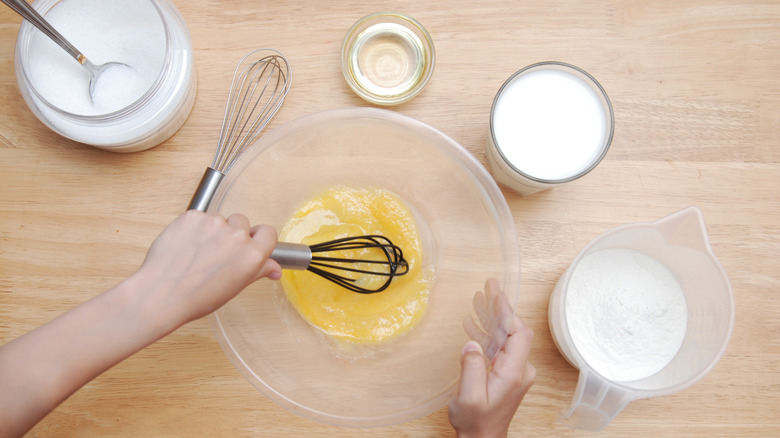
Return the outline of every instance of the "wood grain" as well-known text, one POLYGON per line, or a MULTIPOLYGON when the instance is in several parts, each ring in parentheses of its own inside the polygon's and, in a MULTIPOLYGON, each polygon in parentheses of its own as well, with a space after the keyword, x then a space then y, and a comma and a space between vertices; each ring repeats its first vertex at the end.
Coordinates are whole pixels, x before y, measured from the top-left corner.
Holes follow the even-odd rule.
MULTIPOLYGON (((692 204, 703 209, 713 249, 728 272, 737 301, 736 328, 725 357, 700 383, 675 395, 632 402, 600 436, 777 436, 780 430, 780 262, 780 2, 734 0, 533 2, 500 1, 462 2, 377 1, 305 2, 175 0, 192 33, 199 89, 195 107, 184 127, 167 142, 149 151, 128 155, 111 154, 71 142, 47 130, 27 108, 16 86, 13 55, 20 18, 6 8, 0 8, 0 342, 7 342, 120 281, 138 266, 155 235, 184 208, 216 144, 227 86, 235 61, 252 48, 272 47, 285 51, 294 68, 294 83, 287 102, 268 129, 315 111, 368 105, 352 93, 340 75, 339 46, 348 27, 365 14, 389 8, 409 13, 427 27, 436 44, 436 67, 431 82, 417 98, 393 109, 432 125, 464 146, 484 163, 490 104, 501 83, 518 68, 543 60, 565 61, 584 68, 601 82, 614 104, 616 130, 610 153, 595 171, 571 185, 524 198, 504 190, 518 229, 523 271, 520 313, 537 333, 531 357, 539 376, 512 423, 510 436, 586 436, 558 424, 557 415, 571 400, 578 374, 555 349, 547 324, 547 302, 554 283, 582 247, 595 236, 617 224, 654 220, 692 204)), ((94 380, 41 422, 29 436, 452 436, 445 409, 405 424, 371 429, 348 429, 315 423, 278 407, 243 380, 221 351, 205 319, 186 326, 94 380)))

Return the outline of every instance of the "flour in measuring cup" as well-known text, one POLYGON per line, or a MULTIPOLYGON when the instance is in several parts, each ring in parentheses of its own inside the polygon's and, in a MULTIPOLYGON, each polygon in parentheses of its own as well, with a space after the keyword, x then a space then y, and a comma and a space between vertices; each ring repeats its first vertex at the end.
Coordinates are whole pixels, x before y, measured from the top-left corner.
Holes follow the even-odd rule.
POLYGON ((565 312, 573 343, 588 365, 605 378, 612 381, 632 381, 651 376, 665 367, 673 358, 679 349, 685 336, 687 323, 687 306, 683 292, 673 273, 663 264, 647 254, 630 249, 614 248, 597 251, 586 256, 579 262, 572 273, 566 297, 565 312))

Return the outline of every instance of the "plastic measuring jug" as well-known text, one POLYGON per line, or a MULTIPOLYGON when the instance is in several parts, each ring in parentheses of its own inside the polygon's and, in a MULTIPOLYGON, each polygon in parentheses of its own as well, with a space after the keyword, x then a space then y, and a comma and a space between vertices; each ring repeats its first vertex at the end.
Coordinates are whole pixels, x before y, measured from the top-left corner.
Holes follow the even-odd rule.
POLYGON ((621 410, 632 400, 670 394, 688 387, 704 377, 724 354, 733 330, 735 309, 732 290, 725 271, 711 250, 701 210, 697 207, 691 206, 652 223, 637 223, 618 226, 598 236, 581 251, 557 283, 552 293, 549 305, 549 323, 556 345, 565 358, 580 371, 578 382, 571 406, 562 412, 560 421, 572 428, 598 431, 604 429, 621 410), (687 326, 682 344, 673 359, 660 371, 650 376, 633 381, 610 381, 586 362, 573 341, 565 310, 570 281, 575 267, 587 255, 607 248, 622 248, 640 251, 663 263, 674 275, 684 294, 688 313, 687 326))

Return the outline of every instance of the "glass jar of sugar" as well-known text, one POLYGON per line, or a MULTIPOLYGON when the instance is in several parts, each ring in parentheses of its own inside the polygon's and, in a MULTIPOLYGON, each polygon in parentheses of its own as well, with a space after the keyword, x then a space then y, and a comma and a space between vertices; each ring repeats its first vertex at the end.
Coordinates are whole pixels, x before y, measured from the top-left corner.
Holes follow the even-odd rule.
POLYGON ((17 40, 15 62, 17 80, 22 96, 35 115, 48 127, 64 137, 99 148, 116 152, 133 152, 149 149, 166 140, 183 125, 193 106, 197 89, 190 35, 183 17, 170 0, 37 0, 33 5, 54 27, 84 53, 93 63, 118 62, 126 64, 130 68, 116 67, 106 70, 100 77, 91 96, 89 89, 89 77, 85 69, 56 44, 26 21, 22 23, 17 40))
POLYGON ((562 62, 542 62, 520 69, 504 83, 496 96, 491 110, 487 152, 488 162, 494 177, 497 181, 523 195, 528 195, 575 180, 593 170, 606 154, 613 136, 614 118, 611 104, 605 91, 595 79, 580 68, 562 62))

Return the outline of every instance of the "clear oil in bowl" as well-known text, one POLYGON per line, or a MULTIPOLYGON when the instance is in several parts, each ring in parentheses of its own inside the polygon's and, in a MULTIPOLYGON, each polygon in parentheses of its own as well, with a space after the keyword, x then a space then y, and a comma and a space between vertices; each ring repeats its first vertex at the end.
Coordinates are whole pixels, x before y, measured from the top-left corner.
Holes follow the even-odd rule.
POLYGON ((347 35, 342 48, 342 67, 345 78, 352 89, 361 97, 373 103, 384 105, 393 105, 407 101, 419 93, 426 84, 432 73, 434 61, 434 49, 429 34, 421 25, 409 17, 394 13, 376 13, 368 16, 356 23, 347 35))
POLYGON ((422 41, 412 32, 408 29, 395 23, 381 23, 372 26, 364 31, 358 36, 351 52, 349 61, 356 80, 362 88, 371 93, 383 96, 395 96, 404 94, 411 89, 421 80, 425 64, 425 51, 422 41))

